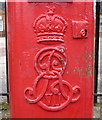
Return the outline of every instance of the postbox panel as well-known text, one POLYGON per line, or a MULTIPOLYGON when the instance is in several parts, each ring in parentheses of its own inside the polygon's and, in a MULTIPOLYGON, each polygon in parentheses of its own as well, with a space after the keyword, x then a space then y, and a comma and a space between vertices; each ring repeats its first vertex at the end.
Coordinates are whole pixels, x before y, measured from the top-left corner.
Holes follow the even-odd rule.
POLYGON ((10 98, 11 118, 92 118, 93 94, 93 77, 94 68, 93 64, 94 50, 94 24, 93 3, 91 2, 63 2, 40 2, 29 1, 25 2, 7 2, 7 10, 8 32, 8 44, 9 72, 10 94, 10 98))

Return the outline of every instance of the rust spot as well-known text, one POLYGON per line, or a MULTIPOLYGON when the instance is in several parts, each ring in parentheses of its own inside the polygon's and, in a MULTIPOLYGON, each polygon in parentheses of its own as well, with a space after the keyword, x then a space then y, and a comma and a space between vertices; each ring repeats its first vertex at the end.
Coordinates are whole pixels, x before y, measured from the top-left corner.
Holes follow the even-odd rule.
POLYGON ((93 65, 92 58, 93 60, 93 52, 89 52, 87 49, 86 54, 86 75, 87 77, 91 75, 92 75, 93 65))
POLYGON ((77 60, 76 64, 79 64, 77 60))
POLYGON ((21 61, 19 58, 19 66, 21 67, 22 66, 21 61))

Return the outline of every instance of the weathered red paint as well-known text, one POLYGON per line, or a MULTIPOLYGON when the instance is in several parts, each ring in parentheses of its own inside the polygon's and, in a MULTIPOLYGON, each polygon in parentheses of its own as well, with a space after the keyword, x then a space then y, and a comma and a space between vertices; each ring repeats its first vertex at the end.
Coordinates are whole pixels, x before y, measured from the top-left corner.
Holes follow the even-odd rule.
POLYGON ((92 118, 93 100, 93 72, 94 40, 94 25, 93 2, 85 2, 55 3, 45 3, 13 2, 7 3, 8 33, 8 44, 9 66, 10 94, 11 114, 12 118, 92 118))

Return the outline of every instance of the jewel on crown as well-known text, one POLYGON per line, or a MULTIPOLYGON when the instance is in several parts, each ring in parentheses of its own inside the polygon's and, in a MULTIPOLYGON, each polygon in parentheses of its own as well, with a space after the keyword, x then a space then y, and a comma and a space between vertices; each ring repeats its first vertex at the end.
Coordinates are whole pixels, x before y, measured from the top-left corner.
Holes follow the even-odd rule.
POLYGON ((49 42, 64 42, 63 38, 64 36, 65 31, 66 33, 67 24, 66 22, 61 16, 57 15, 54 14, 55 8, 53 7, 48 9, 47 14, 40 15, 35 21, 33 25, 34 31, 36 33, 37 37, 37 41, 40 42, 46 42, 44 43, 49 42))

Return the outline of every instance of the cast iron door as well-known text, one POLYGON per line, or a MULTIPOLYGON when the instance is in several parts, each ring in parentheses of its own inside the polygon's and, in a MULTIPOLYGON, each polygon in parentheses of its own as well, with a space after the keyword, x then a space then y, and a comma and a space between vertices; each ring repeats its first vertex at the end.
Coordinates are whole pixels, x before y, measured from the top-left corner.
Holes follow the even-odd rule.
POLYGON ((55 2, 53 1, 43 2, 40 0, 29 0, 25 2, 8 2, 7 5, 8 32, 8 44, 9 66, 10 93, 11 115, 12 118, 92 118, 93 94, 93 70, 94 38, 94 25, 93 2, 80 2, 70 1, 66 0, 62 2, 61 0, 55 2))

